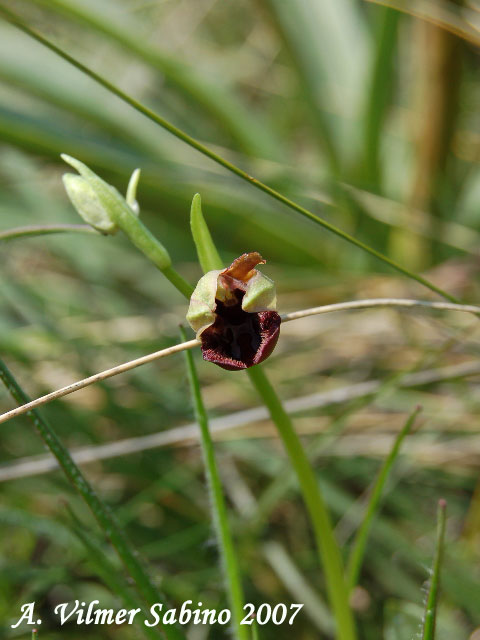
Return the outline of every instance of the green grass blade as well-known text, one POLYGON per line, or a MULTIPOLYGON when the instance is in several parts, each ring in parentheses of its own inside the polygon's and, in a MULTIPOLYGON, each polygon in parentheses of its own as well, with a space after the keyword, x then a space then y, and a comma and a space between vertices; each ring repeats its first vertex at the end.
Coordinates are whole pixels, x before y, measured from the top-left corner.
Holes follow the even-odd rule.
POLYGON ((271 15, 274 24, 289 53, 296 72, 302 91, 302 96, 309 109, 312 124, 319 143, 324 153, 333 174, 339 174, 340 164, 338 146, 337 141, 332 133, 333 129, 326 105, 333 100, 328 94, 330 88, 326 79, 326 74, 319 63, 323 56, 319 50, 319 42, 323 40, 318 30, 323 28, 313 20, 309 7, 304 7, 305 3, 289 2, 282 0, 264 0, 263 4, 271 15))
POLYGON ((411 430, 418 414, 422 408, 417 407, 410 415, 397 437, 391 450, 381 469, 372 491, 363 520, 356 534, 351 550, 347 567, 348 584, 351 590, 356 586, 360 573, 364 557, 367 542, 370 530, 374 519, 378 512, 383 491, 390 473, 399 453, 402 443, 411 430))
POLYGON ((437 516, 437 537, 435 555, 433 564, 429 590, 425 606, 422 635, 422 640, 434 640, 438 599, 438 593, 440 581, 440 574, 443 556, 446 518, 446 501, 442 499, 438 501, 437 516))
MULTIPOLYGON (((148 613, 143 604, 135 595, 124 578, 120 575, 118 570, 109 559, 92 535, 86 530, 78 518, 69 504, 66 505, 69 514, 73 521, 73 532, 85 549, 90 563, 100 578, 110 590, 113 593, 119 597, 125 605, 127 609, 141 609, 146 620, 148 613)), ((148 627, 140 623, 137 628, 141 628, 145 636, 151 640, 158 640, 163 637, 156 627, 148 627)))
MULTIPOLYGON (((226 579, 227 592, 229 597, 236 637, 241 640, 249 640, 248 626, 241 625, 240 622, 244 616, 244 599, 239 568, 228 518, 227 508, 216 461, 213 443, 209 429, 208 416, 204 405, 199 381, 192 354, 187 353, 186 360, 191 391, 194 406, 195 416, 200 428, 202 448, 211 501, 212 517, 214 524, 226 579)), ((181 327, 180 331, 182 339, 186 339, 185 330, 181 327)))
POLYGON ((375 38, 376 46, 367 95, 367 101, 364 119, 364 148, 362 166, 362 176, 369 188, 378 188, 381 182, 380 155, 380 139, 394 80, 393 63, 396 50, 398 25, 401 13, 389 8, 379 8, 379 36, 375 38))
POLYGON ((200 194, 196 193, 192 199, 190 222, 192 235, 195 243, 200 265, 205 273, 212 270, 223 269, 224 265, 214 244, 207 225, 203 216, 201 205, 201 199, 200 194))
POLYGON ((292 465, 296 473, 301 490, 310 518, 316 543, 324 570, 329 600, 331 604, 336 624, 338 640, 350 640, 356 637, 353 616, 349 606, 348 593, 344 577, 343 563, 338 545, 335 539, 331 522, 318 482, 301 442, 295 431, 290 417, 285 411, 277 394, 260 366, 256 366, 247 370, 250 379, 269 411, 270 415, 278 430, 292 465))
POLYGON ((419 283, 443 297, 453 302, 459 302, 456 298, 429 281, 399 264, 380 252, 337 227, 258 180, 243 170, 219 155, 206 146, 127 94, 107 80, 81 63, 24 23, 14 14, 0 4, 0 12, 6 20, 54 52, 62 58, 90 77, 106 89, 130 105, 135 109, 190 146, 247 182, 298 213, 380 260, 402 274, 419 283))
MULTIPOLYGON (((34 410, 27 414, 44 443, 55 457, 63 471, 68 479, 84 500, 114 548, 134 581, 138 590, 149 606, 157 602, 165 601, 152 582, 136 552, 111 511, 101 500, 74 462, 68 451, 61 442, 52 427, 43 419, 38 411, 34 410)), ((29 398, 16 381, 4 362, 0 359, 0 378, 14 399, 20 404, 28 402, 29 398)), ((176 627, 164 626, 164 633, 167 640, 184 640, 184 634, 176 627)))

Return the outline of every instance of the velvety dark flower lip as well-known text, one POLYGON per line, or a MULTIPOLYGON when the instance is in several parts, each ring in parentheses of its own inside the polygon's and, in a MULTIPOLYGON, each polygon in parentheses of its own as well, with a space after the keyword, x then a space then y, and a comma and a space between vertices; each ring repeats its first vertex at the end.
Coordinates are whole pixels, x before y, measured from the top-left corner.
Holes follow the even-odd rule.
POLYGON ((280 331, 281 318, 276 311, 276 297, 274 283, 262 273, 256 270, 254 266, 265 262, 257 251, 244 254, 238 258, 226 269, 207 273, 199 282, 192 296, 187 318, 202 343, 203 358, 227 370, 242 370, 260 363, 271 354, 277 342, 280 331))

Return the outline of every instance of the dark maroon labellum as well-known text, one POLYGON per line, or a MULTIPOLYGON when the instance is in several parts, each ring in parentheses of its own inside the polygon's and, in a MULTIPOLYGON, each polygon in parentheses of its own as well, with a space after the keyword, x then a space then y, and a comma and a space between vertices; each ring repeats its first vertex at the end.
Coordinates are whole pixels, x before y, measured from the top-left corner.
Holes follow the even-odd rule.
POLYGON ((227 305, 216 299, 215 323, 203 331, 200 337, 202 344, 202 351, 204 360, 210 361, 227 370, 239 370, 248 368, 265 360, 272 352, 277 342, 280 332, 281 316, 275 311, 263 311, 255 313, 250 313, 243 310, 241 304, 244 292, 237 288, 234 292, 237 302, 227 305))

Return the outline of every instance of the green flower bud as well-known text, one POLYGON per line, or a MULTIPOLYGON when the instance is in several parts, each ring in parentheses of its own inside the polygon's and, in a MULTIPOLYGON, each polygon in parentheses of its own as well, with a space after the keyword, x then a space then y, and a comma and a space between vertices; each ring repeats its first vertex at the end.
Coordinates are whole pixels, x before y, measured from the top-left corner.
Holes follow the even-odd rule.
POLYGON ((79 214, 85 221, 97 230, 106 234, 114 234, 118 229, 117 225, 112 221, 107 211, 103 206, 94 189, 84 177, 74 174, 64 174, 63 181, 68 197, 79 214))
POLYGON ((67 193, 78 212, 85 221, 101 231, 114 233, 122 220, 132 215, 133 211, 124 198, 117 189, 103 180, 83 163, 76 159, 62 153, 62 159, 76 169, 85 182, 74 182, 74 200, 68 188, 73 183, 69 177, 66 184, 64 180, 67 189, 67 193), (101 213, 100 226, 95 226, 101 213), (96 214, 92 219, 92 212, 96 214), (109 228, 113 230, 104 231, 109 228))

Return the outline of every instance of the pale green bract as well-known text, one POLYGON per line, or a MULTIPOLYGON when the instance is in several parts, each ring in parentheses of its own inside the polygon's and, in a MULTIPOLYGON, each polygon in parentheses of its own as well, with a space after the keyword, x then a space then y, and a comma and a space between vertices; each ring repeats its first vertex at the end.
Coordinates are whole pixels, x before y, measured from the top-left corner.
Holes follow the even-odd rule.
MULTIPOLYGON (((229 292, 224 286, 219 278, 223 270, 213 270, 205 274, 199 281, 191 297, 189 307, 186 318, 192 328, 196 333, 197 339, 209 327, 215 322, 216 299, 224 300, 229 296, 229 292)), ((257 313, 263 311, 275 311, 277 302, 275 285, 272 280, 257 270, 255 274, 246 284, 246 290, 242 302, 242 309, 249 313, 257 313)))

